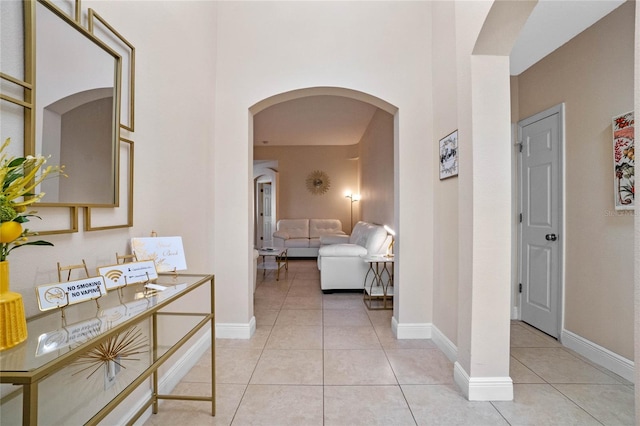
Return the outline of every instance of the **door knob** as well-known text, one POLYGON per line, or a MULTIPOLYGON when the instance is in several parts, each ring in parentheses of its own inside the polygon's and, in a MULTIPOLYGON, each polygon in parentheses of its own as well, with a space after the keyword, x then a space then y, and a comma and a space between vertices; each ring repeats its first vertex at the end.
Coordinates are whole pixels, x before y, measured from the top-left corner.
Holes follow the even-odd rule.
POLYGON ((546 240, 549 241, 556 241, 557 239, 557 235, 555 234, 547 234, 545 237, 546 240))

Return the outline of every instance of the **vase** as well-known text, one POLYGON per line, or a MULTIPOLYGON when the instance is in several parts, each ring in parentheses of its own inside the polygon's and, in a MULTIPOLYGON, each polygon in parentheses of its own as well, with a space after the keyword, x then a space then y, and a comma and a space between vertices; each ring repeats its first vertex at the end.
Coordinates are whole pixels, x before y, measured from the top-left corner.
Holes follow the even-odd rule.
POLYGON ((8 349, 26 340, 27 336, 27 329, 22 294, 10 291, 9 284, 9 261, 0 261, 0 320, 0 351, 8 349))

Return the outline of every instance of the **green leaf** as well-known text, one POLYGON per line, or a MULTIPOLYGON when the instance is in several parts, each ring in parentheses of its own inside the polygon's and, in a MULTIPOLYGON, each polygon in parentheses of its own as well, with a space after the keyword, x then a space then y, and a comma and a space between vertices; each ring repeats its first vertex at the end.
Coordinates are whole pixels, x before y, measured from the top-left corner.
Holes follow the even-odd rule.
POLYGON ((46 241, 40 240, 36 241, 31 241, 23 244, 17 245, 15 245, 8 250, 7 251, 5 257, 13 250, 17 249, 18 248, 30 245, 43 246, 55 246, 51 243, 46 241))
POLYGON ((47 241, 42 240, 38 240, 36 241, 32 241, 19 245, 22 246, 30 245, 47 246, 53 246, 55 245, 47 241))
POLYGON ((26 160, 26 158, 24 157, 19 157, 14 159, 9 163, 8 167, 16 167, 22 165, 26 160))

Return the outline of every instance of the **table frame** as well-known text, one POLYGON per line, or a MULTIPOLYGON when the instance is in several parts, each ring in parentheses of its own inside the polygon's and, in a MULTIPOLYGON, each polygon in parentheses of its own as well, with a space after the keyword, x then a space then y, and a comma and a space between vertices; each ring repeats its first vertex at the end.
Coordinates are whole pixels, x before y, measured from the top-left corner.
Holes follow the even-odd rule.
POLYGON ((214 417, 216 411, 215 394, 215 288, 213 275, 190 274, 180 274, 176 277, 194 277, 197 281, 181 292, 171 297, 148 310, 118 325, 68 352, 54 360, 32 371, 8 371, 0 370, 0 383, 9 383, 22 386, 23 392, 22 425, 38 425, 38 384, 48 376, 68 365, 90 349, 132 326, 150 318, 152 322, 152 360, 151 365, 92 417, 87 421, 87 425, 96 425, 143 383, 151 377, 152 393, 145 403, 126 424, 131 425, 151 406, 153 414, 158 413, 158 400, 163 399, 174 399, 209 402, 211 406, 211 413, 214 417), (199 331, 208 325, 210 327, 212 375, 211 380, 211 396, 175 395, 159 395, 159 381, 158 368, 199 331), (164 353, 159 356, 157 352, 157 318, 157 316, 196 316, 202 319, 164 353), (158 312, 163 308, 168 306, 185 295, 208 283, 210 288, 210 312, 199 313, 193 312, 158 312))
POLYGON ((394 257, 380 256, 368 256, 363 259, 369 264, 369 268, 365 276, 364 282, 363 301, 369 310, 393 309, 394 269, 394 257), (375 301, 382 301, 382 307, 374 306, 375 301))
POLYGON ((276 281, 279 281, 280 271, 284 266, 286 272, 288 272, 288 248, 276 248, 272 251, 268 251, 263 249, 258 249, 258 253, 262 258, 262 262, 257 264, 257 270, 263 270, 263 276, 265 276, 267 270, 276 270, 276 281), (268 257, 273 257, 276 259, 272 262, 270 262, 265 259, 268 257))

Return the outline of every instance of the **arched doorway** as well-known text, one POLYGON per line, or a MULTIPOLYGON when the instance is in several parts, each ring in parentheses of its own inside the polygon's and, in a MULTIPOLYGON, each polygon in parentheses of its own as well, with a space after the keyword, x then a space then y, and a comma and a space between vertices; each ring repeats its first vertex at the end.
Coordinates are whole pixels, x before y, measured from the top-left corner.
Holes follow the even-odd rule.
MULTIPOLYGON (((343 156, 333 164, 331 190, 328 196, 319 197, 308 194, 300 183, 304 180, 297 169, 298 176, 292 178, 292 173, 282 171, 280 181, 275 188, 274 203, 283 207, 276 207, 277 219, 310 217, 317 218, 339 218, 343 224, 343 230, 348 233, 351 229, 349 204, 345 202, 344 191, 357 192, 367 191, 371 196, 363 199, 359 204, 356 219, 385 224, 397 229, 394 198, 398 195, 394 178, 394 153, 397 142, 397 134, 395 130, 398 108, 372 95, 349 89, 334 87, 313 87, 278 94, 265 99, 250 107, 250 144, 255 150, 262 152, 280 147, 270 146, 263 148, 269 142, 261 138, 261 114, 270 108, 295 103, 314 110, 326 112, 326 101, 334 105, 355 104, 355 127, 363 123, 358 139, 340 152, 343 156), (368 153, 364 153, 364 158, 360 157, 359 147, 362 136, 374 120, 382 120, 387 124, 382 133, 379 128, 373 129, 384 134, 384 138, 388 144, 387 155, 383 159, 387 165, 387 178, 376 180, 361 169, 366 168, 368 153), (310 209, 305 201, 291 195, 292 179, 297 183, 295 190, 314 201, 321 202, 324 210, 310 209), (347 180, 336 169, 340 169, 341 164, 351 170, 347 180), (303 205, 296 210, 290 206, 295 203, 303 205), (316 100, 320 104, 316 106, 311 104, 311 100, 316 100), (384 193, 384 197, 376 196, 376 192, 384 193), (387 210, 382 212, 381 204, 387 210)), ((255 161, 257 157, 252 154, 254 162, 254 194, 252 207, 255 241, 259 245, 260 212, 257 176, 261 174, 264 169, 255 161)), ((339 108, 332 114, 340 116, 339 125, 349 125, 344 123, 352 110, 339 108)), ((259 161, 268 161, 264 164, 277 164, 278 158, 261 156, 259 161)), ((317 137, 318 130, 315 122, 309 132, 317 137)), ((314 171, 313 162, 306 165, 308 171, 314 171)), ((294 157, 291 149, 283 155, 294 157)), ((299 118, 296 110, 289 110, 289 114, 294 114, 299 118)), ((334 132, 333 136, 340 137, 339 132, 334 132)))

